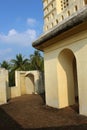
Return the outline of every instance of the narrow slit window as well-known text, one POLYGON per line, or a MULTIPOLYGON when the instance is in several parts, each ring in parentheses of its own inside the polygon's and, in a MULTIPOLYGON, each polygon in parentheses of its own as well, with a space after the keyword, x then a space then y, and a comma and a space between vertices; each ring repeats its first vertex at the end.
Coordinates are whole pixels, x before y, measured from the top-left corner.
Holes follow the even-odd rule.
POLYGON ((70 16, 70 11, 68 11, 68 16, 70 16))
POLYGON ((48 26, 47 25, 46 30, 48 30, 48 26))
POLYGON ((78 11, 78 8, 76 4, 75 9, 75 11, 78 11))
POLYGON ((52 13, 52 18, 54 18, 54 13, 52 13))
POLYGON ((51 5, 52 9, 53 7, 53 2, 51 5))
POLYGON ((58 19, 56 19, 56 24, 58 24, 58 19))
POLYGON ((62 20, 64 20, 64 16, 62 14, 62 20))
POLYGON ((53 23, 51 24, 52 26, 53 28, 53 23))

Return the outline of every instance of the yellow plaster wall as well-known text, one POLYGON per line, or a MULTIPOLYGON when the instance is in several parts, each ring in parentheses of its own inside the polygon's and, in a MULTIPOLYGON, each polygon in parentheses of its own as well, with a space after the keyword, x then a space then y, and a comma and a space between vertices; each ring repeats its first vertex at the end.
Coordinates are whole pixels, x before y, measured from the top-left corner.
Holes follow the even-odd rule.
POLYGON ((44 82, 42 77, 42 73, 38 71, 15 71, 15 86, 11 87, 8 87, 8 93, 9 97, 8 95, 9 98, 7 99, 16 97, 26 94, 31 94, 35 93, 35 94, 39 93, 43 93, 44 91, 44 86, 43 82, 44 82))
POLYGON ((73 69, 73 62, 74 56, 72 52, 68 49, 65 49, 59 54, 58 59, 58 87, 59 93, 58 93, 60 98, 59 103, 59 105, 60 103, 59 108, 65 107, 69 105, 73 105, 75 102, 75 95, 74 84, 73 69))
POLYGON ((44 54, 44 58, 45 64, 44 62, 45 68, 44 67, 45 71, 45 85, 46 99, 46 104, 53 107, 58 107, 58 95, 57 80, 57 61, 55 57, 56 57, 56 53, 54 51, 52 54, 52 51, 49 55, 48 53, 44 54))
POLYGON ((10 87, 11 90, 10 91, 11 95, 10 93, 11 97, 9 98, 14 98, 20 96, 18 92, 19 90, 20 89, 16 86, 10 87))
MULTIPOLYGON (((66 76, 61 82, 60 76, 62 76, 62 71, 64 70, 60 68, 62 67, 58 65, 60 64, 58 57, 61 51, 65 49, 70 49, 73 53, 76 59, 77 70, 78 86, 79 102, 79 106, 80 114, 87 115, 87 102, 85 102, 87 99, 87 57, 86 59, 87 53, 87 30, 80 32, 79 33, 58 42, 56 38, 55 42, 56 41, 53 45, 48 47, 44 49, 45 69, 45 81, 46 97, 46 101, 47 105, 54 107, 59 108, 65 107, 69 105, 67 100, 67 93, 66 88, 64 92, 62 91, 61 86, 63 84, 67 85, 66 84, 66 76), (66 98, 62 98, 65 97, 66 94, 66 98)), ((73 100, 73 97, 72 98, 73 100)))
POLYGON ((28 76, 27 74, 25 78, 26 88, 26 93, 29 94, 34 94, 35 92, 35 88, 34 75, 32 74, 28 74, 28 76))
POLYGON ((75 13, 77 12, 84 7, 86 3, 85 2, 85 0, 68 0, 68 5, 66 4, 66 0, 65 1, 63 0, 46 0, 44 1, 43 2, 44 17, 44 32, 48 31, 49 30, 58 24, 66 19, 67 19, 75 13), (63 7, 61 3, 65 4, 63 5, 63 7))
POLYGON ((20 82, 21 94, 22 95, 26 94, 26 90, 25 83, 25 73, 21 73, 20 76, 20 82))
POLYGON ((7 97, 8 97, 7 93, 8 83, 8 71, 3 68, 0 68, 0 104, 3 104, 7 102, 7 97))

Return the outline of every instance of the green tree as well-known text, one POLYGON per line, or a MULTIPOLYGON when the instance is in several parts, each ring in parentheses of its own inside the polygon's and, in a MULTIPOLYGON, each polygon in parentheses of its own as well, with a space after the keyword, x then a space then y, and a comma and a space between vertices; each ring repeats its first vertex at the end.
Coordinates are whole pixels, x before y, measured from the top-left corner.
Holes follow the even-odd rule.
POLYGON ((29 60, 27 58, 23 58, 25 57, 21 55, 23 54, 17 54, 16 57, 16 59, 12 59, 11 61, 12 65, 12 69, 13 71, 17 70, 22 71, 20 70, 25 71, 26 69, 26 68, 29 64, 29 60))
POLYGON ((10 71, 9 74, 9 85, 10 87, 15 86, 15 71, 10 71))
POLYGON ((0 67, 3 68, 7 69, 8 70, 12 69, 11 68, 10 64, 6 61, 4 60, 1 64, 0 62, 0 67))
POLYGON ((44 69, 44 60, 39 51, 35 50, 34 52, 35 53, 30 55, 30 59, 24 58, 25 57, 21 55, 23 54, 17 54, 15 59, 12 59, 10 62, 4 61, 0 64, 0 67, 4 68, 8 70, 9 70, 9 86, 14 86, 15 84, 15 70, 22 71, 37 70, 43 71, 44 69))
POLYGON ((14 86, 15 84, 15 70, 21 71, 25 71, 28 70, 29 66, 29 60, 27 58, 23 58, 25 57, 21 55, 23 54, 17 54, 15 59, 12 59, 11 62, 11 70, 9 74, 9 86, 14 86))
POLYGON ((3 68, 7 69, 9 73, 9 86, 14 86, 15 84, 15 72, 13 72, 11 71, 12 67, 11 69, 11 64, 8 62, 4 60, 1 64, 0 62, 0 67, 3 68))
POLYGON ((37 49, 36 51, 35 49, 34 54, 30 55, 30 68, 34 70, 39 70, 43 71, 44 69, 44 60, 39 51, 37 49))

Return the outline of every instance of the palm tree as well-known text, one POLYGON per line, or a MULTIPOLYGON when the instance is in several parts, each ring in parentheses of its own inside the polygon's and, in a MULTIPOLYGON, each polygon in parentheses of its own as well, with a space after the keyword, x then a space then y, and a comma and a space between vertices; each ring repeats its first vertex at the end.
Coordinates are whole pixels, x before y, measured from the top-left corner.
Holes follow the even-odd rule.
POLYGON ((15 70, 21 71, 25 71, 29 69, 29 60, 25 58, 23 58, 25 57, 21 55, 23 54, 17 54, 16 57, 16 59, 12 59, 11 62, 11 70, 9 74, 9 86, 14 86, 15 84, 15 70))
POLYGON ((25 71, 27 66, 29 65, 29 60, 25 58, 23 58, 25 57, 21 55, 23 54, 17 54, 16 57, 16 59, 12 59, 11 62, 13 67, 12 70, 17 70, 21 71, 21 70, 25 71))
POLYGON ((12 67, 11 69, 11 64, 4 60, 1 64, 0 62, 0 67, 3 68, 7 69, 9 73, 9 86, 14 86, 15 82, 15 72, 13 72, 11 71, 12 67))
POLYGON ((35 49, 34 54, 30 55, 30 57, 31 69, 35 70, 39 70, 43 71, 44 67, 44 62, 43 58, 40 53, 40 52, 36 50, 35 49))
POLYGON ((2 68, 6 68, 4 69, 10 70, 11 66, 10 65, 7 61, 4 60, 1 64, 0 62, 0 67, 2 68))

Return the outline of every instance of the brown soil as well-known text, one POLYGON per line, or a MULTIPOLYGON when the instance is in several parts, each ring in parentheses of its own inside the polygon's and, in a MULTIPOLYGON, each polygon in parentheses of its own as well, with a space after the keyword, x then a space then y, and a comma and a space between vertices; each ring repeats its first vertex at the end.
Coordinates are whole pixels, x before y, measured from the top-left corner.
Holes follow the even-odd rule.
POLYGON ((78 111, 78 106, 76 105, 71 107, 67 107, 63 109, 58 110, 58 109, 53 108, 45 106, 45 105, 40 95, 24 95, 24 96, 16 98, 13 99, 8 102, 8 104, 2 105, 0 107, 0 130, 35 130, 33 129, 42 130, 87 130, 87 117, 79 115, 77 111, 78 111))

